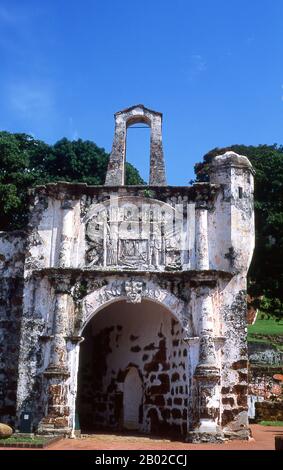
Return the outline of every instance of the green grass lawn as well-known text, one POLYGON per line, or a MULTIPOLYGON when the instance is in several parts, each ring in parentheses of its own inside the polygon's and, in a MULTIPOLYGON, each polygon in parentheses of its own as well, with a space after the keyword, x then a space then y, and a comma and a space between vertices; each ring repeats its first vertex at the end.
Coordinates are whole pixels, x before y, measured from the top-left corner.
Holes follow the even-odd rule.
POLYGON ((283 425, 283 421, 262 421, 257 424, 259 424, 265 426, 273 426, 282 427, 283 425))
POLYGON ((248 335, 252 334, 273 335, 283 335, 283 320, 277 321, 273 318, 267 318, 264 314, 260 313, 259 313, 255 323, 252 325, 248 325, 248 335))
POLYGON ((30 437, 25 437, 11 436, 11 437, 3 439, 0 439, 0 446, 1 444, 2 443, 17 444, 21 443, 36 444, 43 444, 45 443, 50 439, 46 437, 36 436, 34 438, 30 437))
POLYGON ((283 350, 283 320, 277 321, 273 317, 268 318, 265 314, 259 313, 257 317, 256 322, 252 325, 248 325, 248 333, 247 338, 248 342, 252 342, 265 343, 272 345, 278 350, 283 350), (282 341, 280 340, 280 336, 282 337, 282 341))

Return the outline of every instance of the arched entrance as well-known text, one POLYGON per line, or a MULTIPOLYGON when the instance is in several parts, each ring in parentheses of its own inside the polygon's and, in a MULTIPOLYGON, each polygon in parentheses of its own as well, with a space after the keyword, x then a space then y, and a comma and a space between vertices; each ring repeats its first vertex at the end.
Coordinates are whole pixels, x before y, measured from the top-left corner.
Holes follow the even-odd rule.
POLYGON ((130 430, 138 430, 140 426, 140 422, 139 418, 140 414, 140 410, 142 405, 143 395, 143 391, 142 382, 140 376, 136 367, 131 367, 128 372, 125 378, 124 384, 123 403, 123 412, 124 410, 123 422, 124 428, 130 430))
POLYGON ((181 434, 187 429, 188 377, 187 344, 183 341, 184 331, 181 325, 165 306, 150 300, 143 300, 139 303, 129 303, 124 300, 117 300, 99 311, 88 323, 82 333, 85 339, 81 345, 78 376, 78 388, 76 410, 82 432, 91 432, 101 429, 124 430, 136 430, 144 432, 150 432, 157 428, 156 421, 158 421, 158 432, 181 434))

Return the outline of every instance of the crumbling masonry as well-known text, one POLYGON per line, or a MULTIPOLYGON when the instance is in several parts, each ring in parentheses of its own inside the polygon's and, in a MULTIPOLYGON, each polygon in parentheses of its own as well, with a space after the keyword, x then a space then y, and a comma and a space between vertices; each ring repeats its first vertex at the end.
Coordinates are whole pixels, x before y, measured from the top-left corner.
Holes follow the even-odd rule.
POLYGON ((30 220, 25 232, 0 233, 0 272, 2 277, 0 288, 0 420, 18 427, 23 413, 31 413, 33 430, 43 433, 61 433, 72 435, 76 427, 88 433, 95 429, 133 429, 148 433, 163 433, 196 442, 205 440, 214 441, 225 437, 246 439, 249 435, 247 405, 246 280, 254 245, 253 186, 253 170, 247 158, 231 152, 215 157, 210 167, 210 182, 181 187, 166 186, 161 129, 162 115, 139 104, 116 114, 114 142, 104 187, 82 184, 58 183, 38 187, 31 191, 31 207, 30 220), (140 121, 151 127, 150 177, 148 186, 124 186, 124 173, 127 127, 140 121))

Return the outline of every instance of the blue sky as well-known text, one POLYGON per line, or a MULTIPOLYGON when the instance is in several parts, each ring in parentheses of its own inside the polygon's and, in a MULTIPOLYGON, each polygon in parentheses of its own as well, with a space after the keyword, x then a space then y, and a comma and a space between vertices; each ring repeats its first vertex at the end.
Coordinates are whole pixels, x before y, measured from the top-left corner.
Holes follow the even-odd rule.
MULTIPOLYGON (((168 182, 177 185, 187 184, 193 176, 193 165, 211 148, 234 144, 283 143, 283 0, 145 0, 138 2, 127 0, 41 0, 0 0, 0 129, 31 133, 37 138, 53 143, 64 136, 73 139, 81 138, 93 140, 107 151, 111 150, 114 126, 113 113, 119 110, 138 103, 163 112, 163 136, 168 182)), ((128 133, 128 156, 146 178, 148 170, 148 131, 144 129, 131 129, 128 133)))

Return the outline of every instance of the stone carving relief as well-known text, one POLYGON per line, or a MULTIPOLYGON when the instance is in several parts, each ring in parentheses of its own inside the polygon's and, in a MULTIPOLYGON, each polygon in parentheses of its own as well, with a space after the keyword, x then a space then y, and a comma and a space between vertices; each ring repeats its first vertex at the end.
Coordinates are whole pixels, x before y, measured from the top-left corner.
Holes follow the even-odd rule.
POLYGON ((97 222, 95 218, 94 218, 89 221, 87 225, 86 236, 87 245, 86 258, 86 262, 89 267, 96 265, 100 267, 103 263, 103 248, 104 250, 103 243, 103 227, 97 222))
POLYGON ((192 330, 190 316, 187 303, 166 289, 166 290, 153 282, 142 278, 135 278, 127 279, 114 279, 106 285, 102 286, 86 295, 81 301, 80 311, 82 315, 82 325, 85 325, 91 316, 109 302, 117 300, 122 300, 126 299, 126 302, 139 303, 143 300, 150 300, 158 302, 166 307, 176 316, 185 332, 187 332, 187 336, 191 336, 192 330))
POLYGON ((140 303, 142 299, 143 282, 131 280, 132 281, 125 281, 125 289, 127 300, 127 302, 132 303, 140 303))
POLYGON ((182 236, 183 224, 179 226, 175 220, 175 211, 172 207, 158 201, 149 204, 139 197, 132 197, 125 201, 123 197, 113 204, 108 203, 91 206, 89 214, 86 218, 86 240, 87 244, 86 255, 86 266, 91 267, 115 268, 137 270, 180 270, 182 266, 182 236))

